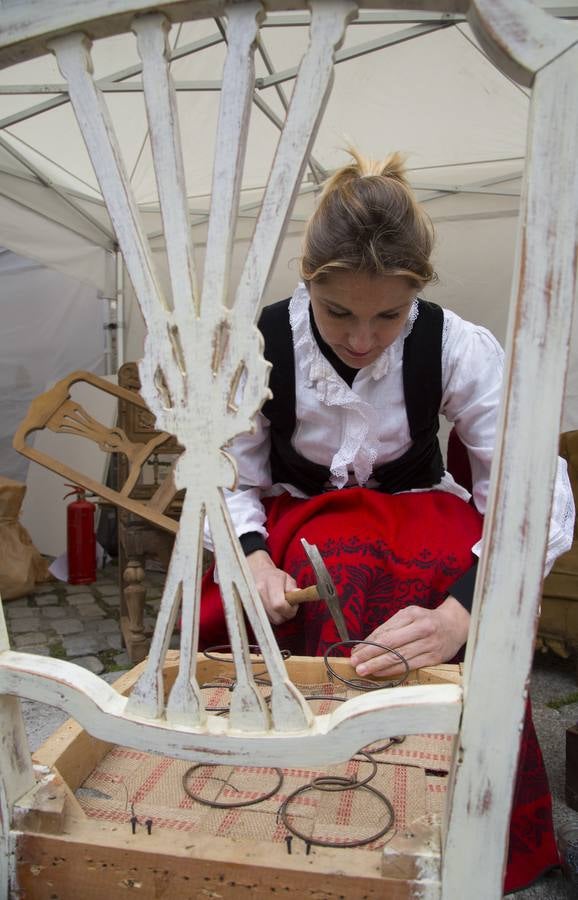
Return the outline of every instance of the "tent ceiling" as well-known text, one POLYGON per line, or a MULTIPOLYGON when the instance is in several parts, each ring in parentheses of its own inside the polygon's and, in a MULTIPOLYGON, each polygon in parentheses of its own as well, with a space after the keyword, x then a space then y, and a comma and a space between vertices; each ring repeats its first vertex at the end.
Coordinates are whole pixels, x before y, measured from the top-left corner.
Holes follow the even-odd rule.
MULTIPOLYGON (((334 89, 314 147, 304 186, 306 192, 343 160, 343 148, 349 143, 376 157, 398 148, 406 152, 413 183, 434 218, 449 215, 447 198, 460 198, 450 215, 515 214, 524 155, 528 100, 526 91, 506 79, 484 57, 461 14, 379 12, 364 10, 349 31, 336 68, 334 89)), ((112 246, 113 237, 92 167, 65 93, 45 94, 46 86, 56 91, 64 87, 54 60, 49 54, 0 70, 0 195, 19 201, 103 246, 112 246)), ((174 25, 171 31, 172 71, 177 87, 187 184, 193 223, 203 221, 211 191, 213 140, 219 97, 218 89, 226 46, 226 20, 201 20, 174 25)), ((307 15, 287 12, 268 15, 256 57, 257 80, 243 184, 241 217, 253 218, 274 153, 284 110, 292 89, 295 63, 308 40, 307 15)), ((157 195, 140 80, 140 66, 133 35, 119 35, 96 41, 92 50, 96 74, 103 84, 137 202, 150 213, 148 228, 153 235, 161 228, 156 211, 157 195)), ((542 1, 555 14, 578 18, 578 3, 542 1)), ((310 197, 296 205, 295 220, 300 222, 310 210, 310 197)))

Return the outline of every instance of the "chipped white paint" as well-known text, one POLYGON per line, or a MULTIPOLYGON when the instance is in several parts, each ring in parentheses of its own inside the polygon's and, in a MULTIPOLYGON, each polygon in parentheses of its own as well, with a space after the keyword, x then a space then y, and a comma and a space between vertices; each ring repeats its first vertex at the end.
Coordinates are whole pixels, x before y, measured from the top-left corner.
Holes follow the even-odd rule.
POLYGON ((309 709, 287 677, 282 658, 229 519, 222 488, 235 486, 236 471, 224 449, 236 435, 251 427, 253 417, 267 396, 267 366, 261 354, 261 338, 254 324, 264 289, 331 84, 335 51, 342 42, 346 21, 356 13, 356 6, 348 0, 316 5, 313 10, 310 45, 302 61, 239 291, 231 314, 225 306, 230 259, 254 79, 253 56, 263 7, 254 1, 228 8, 228 44, 216 145, 216 176, 219 180, 210 220, 205 281, 200 302, 196 291, 175 95, 169 74, 165 19, 158 15, 145 16, 133 24, 143 65, 143 85, 162 215, 166 233, 173 304, 162 296, 105 103, 92 78, 89 45, 82 35, 69 35, 50 44, 70 87, 70 94, 148 329, 144 358, 140 363, 141 391, 161 430, 174 434, 185 448, 175 468, 175 486, 187 490, 147 667, 131 695, 130 711, 153 718, 164 715, 173 723, 204 723, 205 714, 193 671, 197 646, 201 571, 201 538, 205 513, 212 530, 229 635, 237 671, 231 706, 230 728, 242 730, 269 729, 269 711, 255 685, 249 658, 244 612, 258 640, 272 680, 271 717, 277 731, 301 730, 313 721, 309 709), (163 699, 162 666, 180 605, 182 609, 181 668, 165 709, 163 699))
POLYGON ((394 841, 385 843, 382 852, 382 874, 388 877, 400 870, 400 858, 406 861, 411 860, 412 900, 439 900, 441 894, 440 867, 441 863, 440 840, 440 827, 429 816, 414 821, 406 831, 399 829, 394 841))
MULTIPOLYGON (((524 84, 534 84, 528 175, 512 307, 503 418, 485 529, 485 549, 478 580, 464 688, 466 703, 456 685, 432 685, 389 690, 355 698, 328 716, 312 717, 287 674, 229 518, 222 490, 235 484, 236 474, 225 449, 234 436, 248 429, 267 394, 267 370, 256 322, 263 294, 331 85, 335 52, 358 5, 377 9, 379 2, 250 0, 230 3, 166 0, 159 15, 145 0, 87 0, 82 5, 36 0, 10 5, 0 36, 0 61, 41 52, 40 20, 62 71, 149 331, 140 371, 143 393, 160 429, 176 436, 185 449, 175 473, 175 488, 186 488, 186 498, 147 666, 129 699, 70 663, 10 652, 0 617, 0 891, 6 892, 10 876, 9 820, 12 803, 34 785, 17 696, 28 697, 66 709, 95 737, 195 761, 310 765, 340 761, 384 734, 440 731, 459 734, 445 834, 441 896, 446 900, 496 900, 500 897, 510 803, 540 587, 575 278, 578 105, 578 30, 574 24, 557 22, 525 0, 471 0, 470 21, 496 64, 524 84), (214 190, 203 284, 196 287, 175 98, 165 45, 168 22, 208 14, 227 15, 227 50, 216 145, 214 190), (243 273, 233 299, 230 295, 229 266, 254 80, 253 56, 263 12, 289 7, 312 7, 310 44, 302 60, 243 273), (169 260, 172 297, 163 297, 103 97, 92 79, 89 38, 72 30, 88 19, 92 36, 134 28, 143 65, 143 84, 169 260), (237 673, 230 721, 206 715, 195 678, 202 525, 206 514, 211 525, 237 673), (271 718, 256 689, 249 662, 244 613, 260 643, 272 680, 271 718), (183 635, 179 673, 165 708, 161 672, 175 620, 182 608, 183 635), (148 13, 131 23, 132 11, 148 13)), ((383 8, 463 11, 467 0, 383 0, 383 8)), ((436 857, 423 860, 416 889, 423 898, 440 897, 436 857)))
POLYGON ((207 249, 203 286, 202 309, 217 307, 217 319, 227 305, 231 256, 237 216, 255 77, 254 55, 258 32, 258 25, 263 18, 263 8, 260 2, 250 2, 229 9, 227 39, 228 45, 218 123, 213 176, 213 192, 218 192, 220 203, 211 205, 207 239, 207 249))
POLYGON ((361 747, 381 739, 389 733, 410 734, 429 732, 456 733, 459 725, 461 705, 461 687, 454 684, 414 685, 371 692, 354 698, 328 715, 317 716, 311 726, 298 733, 268 735, 261 730, 253 733, 232 731, 222 717, 208 715, 205 726, 177 726, 158 719, 143 719, 129 712, 129 698, 122 696, 92 673, 65 661, 7 650, 0 667, 0 694, 15 695, 57 706, 67 712, 97 738, 174 757, 202 762, 226 761, 237 765, 253 765, 256 759, 264 766, 321 765, 346 760, 361 747))
POLYGON ((420 893, 417 895, 424 900, 431 900, 429 898, 440 897, 440 857, 438 853, 433 852, 428 855, 422 852, 416 862, 418 873, 417 879, 420 884, 420 893))
MULTIPOLYGON (((19 696, 11 696, 0 689, 0 898, 7 897, 10 886, 14 884, 14 858, 10 832, 13 803, 36 784, 21 709, 19 696)), ((0 658, 9 654, 9 643, 1 598, 0 599, 0 658)))
MULTIPOLYGON (((140 365, 141 384, 149 398, 154 397, 154 411, 159 409, 158 377, 169 387, 169 402, 179 415, 186 409, 194 388, 186 374, 194 370, 193 355, 198 349, 195 342, 188 343, 188 336, 197 333, 199 305, 185 188, 185 179, 175 94, 170 77, 166 36, 169 24, 164 17, 156 15, 136 20, 133 26, 143 66, 143 84, 159 198, 165 233, 171 283, 173 314, 167 314, 163 330, 153 335, 152 342, 159 345, 170 342, 172 349, 172 369, 170 373, 160 364, 160 377, 154 354, 149 351, 140 365)), ((174 550, 191 566, 188 578, 181 576, 184 570, 173 556, 169 589, 164 591, 156 630, 160 635, 151 648, 149 681, 144 680, 136 689, 134 701, 135 708, 159 710, 162 684, 158 673, 166 652, 169 627, 162 631, 163 622, 172 629, 180 599, 182 603, 181 667, 166 714, 174 722, 204 722, 205 715, 192 664, 198 632, 198 604, 195 599, 200 590, 200 530, 202 526, 202 497, 195 491, 187 491, 182 528, 194 553, 186 553, 178 543, 174 550)), ((197 365, 207 364, 205 359, 197 359, 197 365)), ((176 478, 175 486, 182 486, 182 479, 176 478)))
POLYGON ((412 900, 438 900, 442 897, 440 881, 435 881, 429 880, 430 865, 424 865, 418 864, 418 873, 416 881, 416 885, 413 891, 412 900))
MULTIPOLYGON (((444 897, 460 898, 468 873, 477 872, 468 887, 468 900, 481 900, 501 896, 512 793, 538 614, 548 521, 551 507, 564 381, 575 293, 578 204, 578 26, 555 21, 563 42, 571 31, 575 46, 541 69, 535 77, 521 223, 507 345, 508 360, 499 440, 493 466, 489 505, 484 526, 484 552, 478 576, 474 609, 474 632, 468 646, 464 684, 464 713, 460 737, 460 752, 449 803, 443 874, 444 897)), ((479 2, 478 12, 487 11, 495 28, 495 10, 504 10, 504 2, 479 2)), ((522 4, 509 3, 510 24, 522 4)), ((544 43, 557 47, 549 24, 544 43)), ((533 43, 539 42, 540 34, 534 34, 533 43)))
POLYGON ((560 21, 544 10, 539 8, 530 0, 473 0, 467 17, 480 42, 497 66, 517 81, 529 87, 533 82, 534 74, 562 54, 576 42, 576 26, 572 23, 560 21))
POLYGON ((330 3, 313 4, 309 47, 301 62, 285 124, 279 143, 257 221, 254 238, 249 249, 235 300, 234 313, 235 335, 247 317, 256 317, 260 306, 255 304, 255 297, 261 298, 283 234, 285 224, 294 201, 316 131, 328 98, 333 78, 333 63, 335 51, 342 43, 345 24, 355 16, 357 5, 349 0, 336 0, 330 3))

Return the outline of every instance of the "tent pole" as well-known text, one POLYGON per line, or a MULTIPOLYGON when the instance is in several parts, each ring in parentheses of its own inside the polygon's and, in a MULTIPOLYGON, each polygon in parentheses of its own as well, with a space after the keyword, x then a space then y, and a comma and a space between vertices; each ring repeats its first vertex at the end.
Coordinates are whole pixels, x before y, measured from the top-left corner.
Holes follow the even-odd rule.
POLYGON ((124 267, 122 255, 117 248, 116 255, 116 372, 122 366, 125 360, 125 343, 126 339, 125 330, 124 275, 124 267))

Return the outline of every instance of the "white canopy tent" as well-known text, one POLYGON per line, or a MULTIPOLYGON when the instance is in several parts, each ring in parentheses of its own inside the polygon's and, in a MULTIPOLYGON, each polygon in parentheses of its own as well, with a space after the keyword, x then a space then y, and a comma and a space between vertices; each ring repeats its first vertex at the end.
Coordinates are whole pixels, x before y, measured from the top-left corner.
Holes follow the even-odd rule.
MULTIPOLYGON (((290 295, 297 278, 297 260, 304 223, 315 204, 315 188, 326 174, 344 161, 347 143, 375 157, 398 149, 406 153, 411 180, 437 228, 435 261, 440 280, 425 295, 488 327, 504 340, 525 144, 528 99, 526 91, 503 76, 488 62, 461 15, 362 12, 350 28, 336 68, 335 83, 268 292, 268 301, 290 295)), ((97 370, 102 363, 94 343, 104 352, 102 298, 109 301, 108 314, 119 317, 119 361, 140 357, 144 330, 140 314, 116 256, 116 239, 53 57, 44 56, 0 70, 0 246, 57 272, 79 286, 77 332, 93 338, 92 349, 80 353, 80 366, 97 370), (100 310, 90 309, 89 295, 100 310)), ((213 140, 226 35, 226 19, 174 25, 169 36, 178 98, 193 238, 202 267, 208 205, 212 184, 213 140)), ((288 12, 269 14, 261 33, 255 90, 232 282, 237 278, 273 154, 293 76, 308 34, 307 16, 288 12)), ((112 112, 123 155, 161 273, 164 269, 163 238, 141 89, 139 60, 133 37, 105 37, 94 44, 95 69, 112 112)), ((6 293, 0 295, 0 396, 10 396, 13 415, 0 418, 0 473, 9 474, 8 438, 30 399, 17 374, 33 352, 41 355, 46 329, 41 327, 48 310, 56 315, 54 295, 38 286, 22 264, 17 295, 26 298, 17 327, 7 327, 6 293), (29 328, 38 331, 38 350, 33 350, 24 335, 29 328)), ((42 375, 48 382, 79 366, 77 333, 63 327, 55 337, 58 366, 45 359, 42 375)), ((563 429, 578 427, 578 353, 574 352, 567 388, 563 429)), ((578 19, 578 2, 541 0, 553 14, 578 19)), ((70 326, 74 318, 63 312, 70 326)), ((19 315, 13 302, 11 316, 19 315)))
POLYGON ((97 373, 104 373, 103 332, 105 310, 94 286, 55 269, 5 249, 0 251, 0 313, 2 325, 0 339, 0 424, 0 475, 17 480, 24 480, 27 469, 27 460, 12 450, 12 437, 22 420, 30 403, 49 383, 63 377, 76 368, 82 368, 97 373))

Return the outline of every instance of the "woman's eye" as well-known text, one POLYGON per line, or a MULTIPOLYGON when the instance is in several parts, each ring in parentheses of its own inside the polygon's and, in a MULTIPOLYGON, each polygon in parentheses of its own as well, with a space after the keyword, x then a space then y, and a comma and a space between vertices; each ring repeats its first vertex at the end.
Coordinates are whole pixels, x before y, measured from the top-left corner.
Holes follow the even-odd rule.
POLYGON ((333 309, 326 307, 327 311, 330 316, 336 318, 344 318, 350 315, 350 313, 346 311, 341 311, 333 309))
POLYGON ((394 312, 396 313, 381 313, 379 318, 390 321, 398 319, 400 317, 400 313, 398 312, 394 312))

